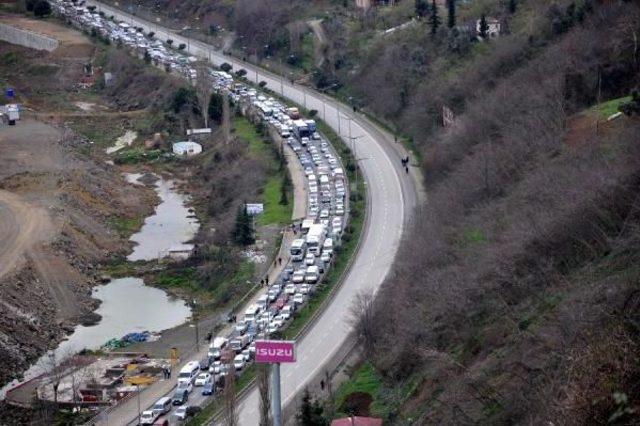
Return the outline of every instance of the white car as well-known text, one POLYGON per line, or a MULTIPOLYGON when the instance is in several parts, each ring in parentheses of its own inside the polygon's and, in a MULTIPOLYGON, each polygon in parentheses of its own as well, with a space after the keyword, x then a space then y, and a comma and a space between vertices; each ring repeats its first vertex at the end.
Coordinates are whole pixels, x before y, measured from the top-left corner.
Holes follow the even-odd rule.
POLYGON ((305 299, 305 295, 301 293, 296 293, 293 298, 293 301, 297 304, 301 304, 303 303, 305 299))
POLYGON ((158 416, 154 412, 153 410, 146 410, 141 414, 140 419, 140 424, 143 425, 153 425, 158 416))
MULTIPOLYGON (((298 271, 295 271, 292 277, 292 282, 298 284, 296 283, 301 283, 304 281, 305 271, 301 270, 296 270, 298 271)), ((292 284, 288 284, 284 291, 288 294, 292 294, 289 286, 292 284)))
POLYGON ((315 173, 312 167, 308 166, 304 169, 306 175, 309 176, 315 173))
POLYGON ((315 263, 315 255, 312 253, 308 252, 305 257, 305 264, 309 266, 314 265, 315 263))
POLYGON ((187 410, 188 406, 186 405, 182 405, 175 409, 174 413, 173 411, 173 416, 181 420, 185 420, 187 416, 187 410))
MULTIPOLYGON (((308 284, 302 284, 299 289, 299 292, 302 294, 308 294, 310 291, 310 285, 308 284)), ((294 295, 294 299, 295 301, 295 297, 294 295)))
POLYGON ((276 323, 270 323, 267 329, 268 333, 275 333, 281 327, 276 323))
POLYGON ((314 194, 318 192, 318 189, 317 185, 313 185, 309 186, 309 192, 312 194, 314 194))
POLYGON ((329 216, 329 210, 327 209, 322 209, 320 212, 320 218, 328 218, 329 216))
POLYGON ((201 373, 196 377, 194 385, 197 387, 199 386, 203 386, 211 381, 211 375, 208 373, 201 373))
POLYGON ((280 312, 279 316, 286 320, 290 319, 292 314, 292 310, 290 305, 285 305, 280 312))
MULTIPOLYGON (((295 294, 296 290, 296 288, 295 284, 289 283, 285 288, 285 293, 289 295, 295 294)), ((304 277, 304 273, 302 276, 304 277)))
POLYGON ((245 358, 243 354, 238 354, 234 359, 233 364, 235 369, 237 370, 241 370, 245 365, 245 358))
POLYGON ((339 216, 343 216, 344 214, 344 208, 339 206, 338 205, 335 209, 335 214, 339 216))
POLYGON ((222 362, 219 360, 216 361, 215 360, 211 366, 210 365, 209 372, 211 374, 219 374, 221 371, 222 362))
POLYGON ((178 383, 176 390, 185 390, 190 394, 193 390, 193 384, 190 382, 180 382, 182 383, 178 383))
POLYGON ((332 253, 323 251, 320 257, 321 261, 322 261, 325 263, 326 263, 330 262, 331 258, 331 254, 332 253))

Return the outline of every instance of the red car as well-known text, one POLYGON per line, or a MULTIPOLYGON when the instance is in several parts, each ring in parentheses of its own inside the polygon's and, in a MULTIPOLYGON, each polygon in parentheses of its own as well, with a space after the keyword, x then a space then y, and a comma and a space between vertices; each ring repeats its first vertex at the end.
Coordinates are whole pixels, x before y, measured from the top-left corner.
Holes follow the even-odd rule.
POLYGON ((283 294, 276 300, 275 305, 279 311, 280 310, 287 304, 289 298, 288 295, 284 294, 283 294))

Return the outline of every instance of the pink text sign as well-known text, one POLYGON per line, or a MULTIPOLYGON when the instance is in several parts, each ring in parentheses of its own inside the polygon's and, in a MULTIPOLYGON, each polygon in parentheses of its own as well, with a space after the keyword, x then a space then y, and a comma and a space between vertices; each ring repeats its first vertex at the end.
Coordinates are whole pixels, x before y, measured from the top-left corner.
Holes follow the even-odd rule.
POLYGON ((295 362, 294 341, 263 340, 256 340, 256 350, 255 361, 258 363, 291 363, 295 362))

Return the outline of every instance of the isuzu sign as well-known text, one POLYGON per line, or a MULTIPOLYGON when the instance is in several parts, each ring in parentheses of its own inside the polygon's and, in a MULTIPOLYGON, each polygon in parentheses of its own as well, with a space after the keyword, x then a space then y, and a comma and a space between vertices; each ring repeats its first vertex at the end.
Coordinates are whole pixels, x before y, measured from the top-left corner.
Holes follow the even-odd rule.
POLYGON ((264 340, 256 340, 256 350, 255 361, 258 363, 291 363, 295 362, 294 341, 264 340))

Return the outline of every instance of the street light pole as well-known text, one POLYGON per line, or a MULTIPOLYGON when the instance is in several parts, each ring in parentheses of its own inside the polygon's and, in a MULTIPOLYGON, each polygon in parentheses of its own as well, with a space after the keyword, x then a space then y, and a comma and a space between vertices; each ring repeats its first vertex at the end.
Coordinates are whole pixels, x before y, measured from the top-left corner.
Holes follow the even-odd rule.
POLYGON ((137 398, 138 416, 138 424, 141 424, 141 415, 140 396, 140 387, 137 383, 136 387, 137 391, 137 398))
POLYGON ((195 327, 195 336, 196 350, 199 350, 199 333, 198 320, 198 316, 196 310, 196 301, 194 298, 192 302, 194 312, 193 315, 195 327))

